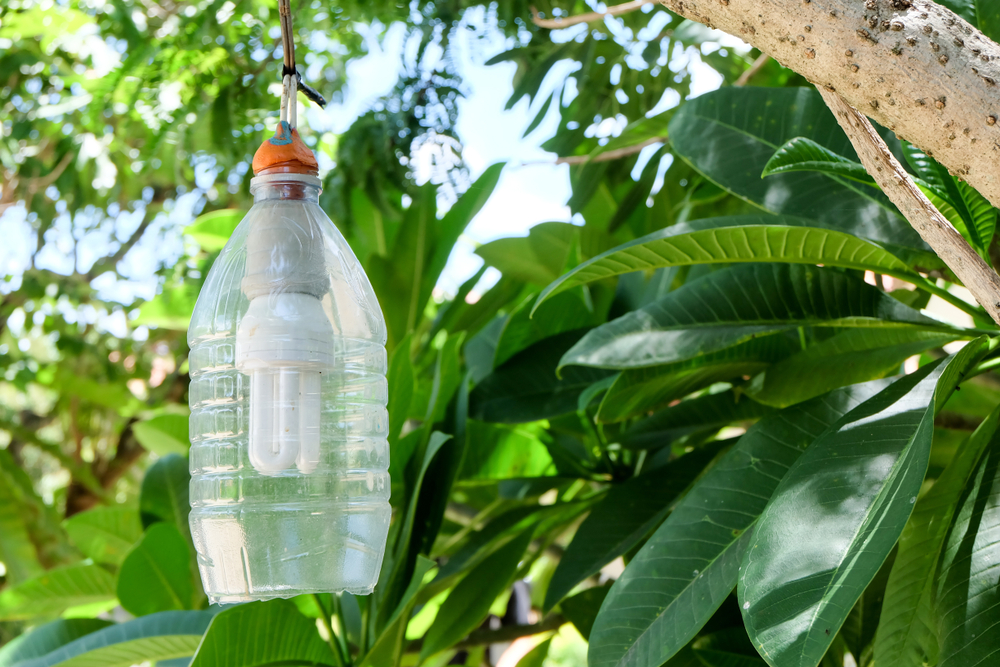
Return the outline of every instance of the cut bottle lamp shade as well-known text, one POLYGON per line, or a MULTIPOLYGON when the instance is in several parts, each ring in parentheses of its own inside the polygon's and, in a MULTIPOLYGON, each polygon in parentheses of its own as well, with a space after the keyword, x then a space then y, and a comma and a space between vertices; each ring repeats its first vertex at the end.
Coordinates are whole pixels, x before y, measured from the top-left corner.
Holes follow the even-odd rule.
POLYGON ((350 247, 318 203, 320 188, 314 156, 283 120, 275 137, 265 142, 254 158, 253 205, 212 267, 196 305, 188 335, 190 349, 191 529, 205 591, 212 602, 232 603, 318 592, 370 593, 378 578, 390 520, 387 435, 386 326, 373 290, 350 247))

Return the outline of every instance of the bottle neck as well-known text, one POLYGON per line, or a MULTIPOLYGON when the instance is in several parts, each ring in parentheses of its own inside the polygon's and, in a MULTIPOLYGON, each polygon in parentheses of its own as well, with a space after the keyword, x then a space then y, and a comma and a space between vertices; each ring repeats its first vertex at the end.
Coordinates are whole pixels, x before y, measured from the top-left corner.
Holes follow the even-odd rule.
POLYGON ((251 181, 251 192, 254 197, 254 203, 278 200, 295 200, 309 202, 318 204, 321 187, 321 182, 317 177, 303 174, 269 174, 255 177, 251 181))

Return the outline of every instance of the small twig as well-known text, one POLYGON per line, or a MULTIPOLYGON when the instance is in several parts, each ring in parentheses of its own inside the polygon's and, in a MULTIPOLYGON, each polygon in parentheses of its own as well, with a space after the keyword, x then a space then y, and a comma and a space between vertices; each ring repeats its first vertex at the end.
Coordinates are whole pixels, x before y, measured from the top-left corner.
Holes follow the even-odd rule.
POLYGON ((665 137, 652 137, 640 143, 626 147, 605 152, 593 157, 586 155, 559 157, 554 164, 566 164, 575 165, 587 163, 610 161, 631 155, 639 152, 646 147, 658 143, 664 143, 665 137))
POLYGON ((747 70, 745 70, 733 85, 737 87, 741 87, 747 85, 751 79, 763 69, 770 59, 769 55, 762 53, 747 70))
POLYGON ((862 163, 884 192, 928 245, 932 248, 986 310, 994 321, 1000 324, 1000 278, 941 214, 918 188, 865 116, 850 105, 836 92, 817 86, 825 101, 850 139, 862 163))
POLYGON ((633 0, 633 1, 610 7, 603 12, 592 12, 563 18, 545 19, 540 17, 535 7, 531 7, 532 21, 536 26, 547 29, 561 29, 582 23, 586 23, 601 20, 608 16, 617 16, 637 10, 647 4, 651 4, 656 0, 633 0))

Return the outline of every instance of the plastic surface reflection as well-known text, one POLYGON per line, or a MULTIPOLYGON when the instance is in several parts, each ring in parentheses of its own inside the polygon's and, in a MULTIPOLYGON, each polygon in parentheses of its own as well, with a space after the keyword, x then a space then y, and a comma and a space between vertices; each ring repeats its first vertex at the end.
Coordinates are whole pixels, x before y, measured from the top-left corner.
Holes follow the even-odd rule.
POLYGON ((375 295, 346 241, 318 205, 319 180, 305 174, 260 175, 251 182, 256 202, 212 267, 196 306, 188 336, 190 348, 191 527, 205 589, 212 602, 235 602, 329 591, 369 594, 377 581, 390 520, 387 434, 386 329, 375 295))

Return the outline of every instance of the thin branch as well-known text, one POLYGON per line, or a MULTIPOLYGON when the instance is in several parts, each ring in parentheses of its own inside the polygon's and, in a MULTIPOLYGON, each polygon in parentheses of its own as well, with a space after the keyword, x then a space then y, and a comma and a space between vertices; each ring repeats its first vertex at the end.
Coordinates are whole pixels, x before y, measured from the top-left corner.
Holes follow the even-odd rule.
POLYGON ((540 17, 535 7, 531 7, 532 21, 536 26, 547 29, 561 29, 582 23, 588 23, 601 20, 608 16, 617 16, 635 11, 648 4, 652 4, 655 0, 633 0, 633 1, 610 7, 603 12, 593 12, 562 18, 545 19, 540 17))
POLYGON ((507 626, 493 630, 487 629, 479 629, 473 632, 464 640, 455 645, 459 649, 493 644, 510 642, 518 638, 556 630, 568 621, 563 616, 556 614, 548 617, 536 624, 507 626))
POLYGON ((763 69, 763 68, 771 59, 769 55, 765 53, 761 53, 751 66, 745 71, 741 75, 733 85, 737 87, 741 87, 747 85, 751 79, 763 69))
POLYGON ((638 144, 605 152, 593 157, 586 155, 559 157, 554 164, 567 164, 574 165, 599 162, 610 161, 629 156, 639 152, 646 147, 654 144, 666 142, 665 137, 652 137, 638 144))
POLYGON ((865 116, 848 104, 839 94, 824 87, 818 87, 825 101, 850 139, 862 163, 884 192, 899 209, 917 232, 955 274, 995 321, 1000 325, 1000 277, 973 249, 953 226, 940 213, 918 188, 865 116))
POLYGON ((145 215, 142 221, 137 228, 126 241, 122 243, 115 253, 94 264, 89 272, 84 276, 87 281, 92 280, 102 273, 108 270, 115 271, 118 264, 125 256, 139 241, 151 223, 152 219, 145 215))

